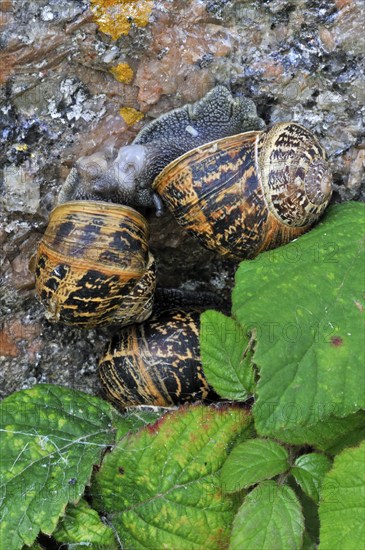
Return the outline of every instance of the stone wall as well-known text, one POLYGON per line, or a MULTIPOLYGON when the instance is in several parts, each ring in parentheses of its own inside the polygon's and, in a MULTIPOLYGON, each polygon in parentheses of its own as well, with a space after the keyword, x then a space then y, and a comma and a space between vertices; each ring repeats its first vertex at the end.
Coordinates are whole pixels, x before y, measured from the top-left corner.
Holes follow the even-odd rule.
MULTIPOLYGON (((365 147, 363 128, 364 100, 364 6, 361 0, 232 1, 166 0, 162 1, 60 0, 19 1, 3 0, 0 10, 1 46, 0 75, 1 125, 0 242, 1 248, 0 337, 1 390, 3 395, 39 382, 52 382, 97 392, 97 359, 109 330, 83 331, 48 324, 34 294, 33 276, 27 268, 30 258, 45 227, 59 187, 75 163, 101 152, 111 159, 119 146, 129 143, 146 122, 173 108, 198 99, 216 84, 223 84, 254 99, 260 115, 267 123, 292 119, 306 126, 316 134, 328 151, 334 178, 334 200, 365 200, 364 177, 365 147)), ((151 225, 151 245, 157 259, 160 285, 193 290, 212 290, 228 298, 236 266, 202 249, 181 231, 168 215, 157 221, 152 212, 147 214, 151 225)))

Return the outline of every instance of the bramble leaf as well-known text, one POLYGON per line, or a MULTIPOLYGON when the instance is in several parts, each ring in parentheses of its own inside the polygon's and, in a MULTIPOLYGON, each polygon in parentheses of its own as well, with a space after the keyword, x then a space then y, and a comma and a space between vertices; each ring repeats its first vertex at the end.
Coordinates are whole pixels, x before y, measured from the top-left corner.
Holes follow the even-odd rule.
POLYGON ((327 410, 317 415, 317 423, 304 428, 293 425, 287 426, 286 430, 282 432, 281 439, 284 442, 290 443, 294 445, 300 445, 304 443, 315 447, 319 450, 327 452, 331 454, 336 454, 345 447, 354 446, 364 439, 365 433, 365 411, 361 410, 351 415, 341 418, 331 416, 327 416, 327 410))
POLYGON ((3 400, 0 406, 1 419, 0 424, 1 437, 0 480, 1 491, 0 512, 1 518, 0 547, 9 550, 22 548, 23 544, 32 545, 40 530, 47 535, 52 533, 68 502, 77 502, 90 478, 93 466, 100 462, 102 453, 114 440, 113 425, 120 422, 112 406, 102 400, 81 392, 45 384, 36 386, 31 389, 17 392, 3 400))
POLYGON ((68 544, 73 548, 96 548, 99 550, 113 550, 118 548, 117 542, 111 528, 102 522, 97 512, 91 508, 85 500, 81 499, 77 505, 70 504, 67 508, 65 515, 58 525, 53 535, 56 541, 65 545, 68 544))
POLYGON ((250 486, 260 481, 271 478, 289 469, 288 456, 286 449, 274 441, 262 439, 249 439, 235 447, 228 457, 222 469, 221 477, 224 490, 230 492, 237 491, 250 486))
POLYGON ((278 485, 273 481, 265 481, 259 485, 247 495, 233 522, 230 550, 259 550, 287 549, 296 550, 301 548, 304 529, 304 521, 300 504, 293 490, 286 485, 278 485))
POLYGON ((317 503, 319 502, 320 490, 324 476, 331 466, 331 461, 326 456, 315 453, 309 453, 311 454, 302 455, 296 459, 295 464, 291 471, 296 481, 305 493, 317 503))
POLYGON ((176 550, 190 548, 203 548, 218 549, 227 544, 235 508, 231 497, 222 493, 220 479, 218 473, 228 454, 229 446, 237 436, 246 430, 250 423, 250 414, 242 409, 227 406, 223 408, 192 406, 167 414, 155 423, 134 434, 127 435, 105 459, 101 468, 95 475, 92 491, 95 496, 92 503, 101 511, 106 512, 124 547, 131 548, 172 548, 176 550))
POLYGON ((365 547, 365 441, 358 447, 346 449, 335 458, 333 467, 326 475, 322 487, 319 510, 320 522, 320 550, 332 550, 337 547, 343 550, 351 550, 365 547))
POLYGON ((254 386, 253 377, 253 369, 251 361, 252 353, 249 347, 249 339, 244 334, 240 326, 232 319, 216 311, 208 310, 201 315, 200 346, 203 370, 209 383, 221 397, 232 400, 243 401, 247 399, 254 386))
POLYGON ((233 314, 246 331, 250 328, 256 336, 256 342, 253 360, 259 371, 259 380, 257 386, 257 399, 254 409, 256 429, 262 435, 273 436, 290 442, 286 430, 292 430, 297 441, 305 443, 308 435, 306 429, 331 417, 346 417, 365 407, 365 382, 363 374, 364 341, 363 332, 365 306, 363 293, 364 267, 364 204, 351 202, 331 207, 321 223, 296 241, 275 250, 262 254, 254 261, 245 261, 240 264, 233 293, 233 314))

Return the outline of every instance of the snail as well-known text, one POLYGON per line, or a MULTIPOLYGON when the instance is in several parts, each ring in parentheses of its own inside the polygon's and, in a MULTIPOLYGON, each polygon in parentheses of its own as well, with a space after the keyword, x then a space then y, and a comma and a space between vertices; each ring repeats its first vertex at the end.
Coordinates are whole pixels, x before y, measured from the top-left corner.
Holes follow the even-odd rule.
POLYGON ((105 393, 109 400, 120 408, 129 406, 148 405, 167 407, 198 400, 211 401, 218 398, 205 379, 201 364, 199 346, 200 310, 196 308, 168 308, 155 314, 142 324, 128 326, 116 333, 108 344, 99 364, 99 377, 105 393))
POLYGON ((140 213, 130 207, 97 201, 71 201, 58 206, 51 212, 48 226, 39 246, 33 263, 36 280, 36 290, 47 311, 46 316, 51 321, 87 328, 117 323, 121 326, 134 322, 141 322, 151 314, 156 281, 154 259, 148 249, 148 240, 149 232, 147 222, 140 213))
POLYGON ((121 148, 115 160, 110 165, 84 180, 74 171, 66 181, 59 196, 60 202, 75 199, 110 200, 139 207, 154 207, 159 215, 164 202, 180 224, 206 247, 234 260, 254 257, 260 252, 288 242, 308 230, 320 217, 330 200, 332 189, 331 177, 324 149, 311 132, 294 122, 278 123, 264 130, 264 122, 257 117, 255 104, 245 97, 234 98, 226 88, 219 85, 198 102, 169 112, 144 127, 132 144, 121 148))

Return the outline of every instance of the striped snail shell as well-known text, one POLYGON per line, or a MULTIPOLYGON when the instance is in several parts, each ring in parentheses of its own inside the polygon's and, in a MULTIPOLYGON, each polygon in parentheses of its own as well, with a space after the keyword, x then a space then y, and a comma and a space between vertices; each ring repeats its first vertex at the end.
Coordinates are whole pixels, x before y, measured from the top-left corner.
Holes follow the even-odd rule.
POLYGON ((218 397, 208 384, 204 376, 201 365, 199 345, 200 311, 193 308, 171 308, 160 312, 141 324, 126 327, 115 334, 109 343, 99 364, 99 377, 107 397, 119 407, 150 405, 169 407, 182 403, 203 400, 214 400, 218 397))
POLYGON ((153 188, 161 197, 182 227, 201 242, 206 247, 234 260, 254 257, 260 252, 287 243, 308 230, 324 211, 331 197, 331 178, 325 152, 314 136, 305 128, 292 122, 275 124, 267 130, 244 133, 211 142, 187 152, 164 168, 154 181, 153 188))
POLYGON ((331 197, 332 181, 325 151, 313 134, 303 127, 293 122, 275 124, 270 128, 263 130, 265 123, 257 116, 255 104, 244 96, 233 97, 230 91, 218 85, 196 103, 172 110, 145 126, 131 144, 121 148, 111 166, 100 169, 95 177, 84 181, 75 175, 65 185, 62 194, 64 200, 88 198, 106 200, 139 206, 155 207, 158 215, 162 212, 162 203, 166 204, 181 226, 206 247, 234 260, 253 258, 260 252, 286 243, 305 232, 319 219, 331 197))
POLYGON ((129 207, 96 201, 72 201, 57 206, 51 213, 47 229, 39 245, 34 263, 36 282, 36 290, 46 309, 46 316, 51 321, 87 328, 116 323, 123 325, 144 320, 151 314, 156 281, 154 260, 148 249, 148 240, 149 232, 147 222, 140 213, 129 207))

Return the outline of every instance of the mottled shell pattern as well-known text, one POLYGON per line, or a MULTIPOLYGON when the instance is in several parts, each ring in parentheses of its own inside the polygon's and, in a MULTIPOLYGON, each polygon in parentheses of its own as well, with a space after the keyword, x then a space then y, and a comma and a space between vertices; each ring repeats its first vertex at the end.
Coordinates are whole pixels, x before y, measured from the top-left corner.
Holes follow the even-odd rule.
POLYGON ((189 308, 164 310, 142 324, 126 327, 117 333, 109 343, 99 365, 99 376, 107 397, 120 407, 144 404, 169 407, 180 403, 201 400, 217 400, 217 396, 209 386, 204 376, 201 365, 199 343, 200 311, 189 308))
POLYGON ((98 201, 72 201, 58 206, 52 211, 46 231, 39 245, 35 262, 36 290, 47 311, 47 318, 51 321, 88 328, 96 326, 118 323, 122 326, 134 322, 141 322, 149 316, 152 310, 154 292, 156 284, 155 263, 148 249, 149 232, 147 223, 143 216, 132 208, 98 201))
POLYGON ((264 131, 247 132, 217 140, 193 149, 170 163, 156 178, 153 185, 154 190, 161 195, 168 207, 182 227, 195 237, 206 247, 234 260, 254 257, 260 252, 287 243, 308 230, 324 211, 331 197, 331 177, 324 149, 309 131, 296 123, 289 122, 276 124, 264 131))

